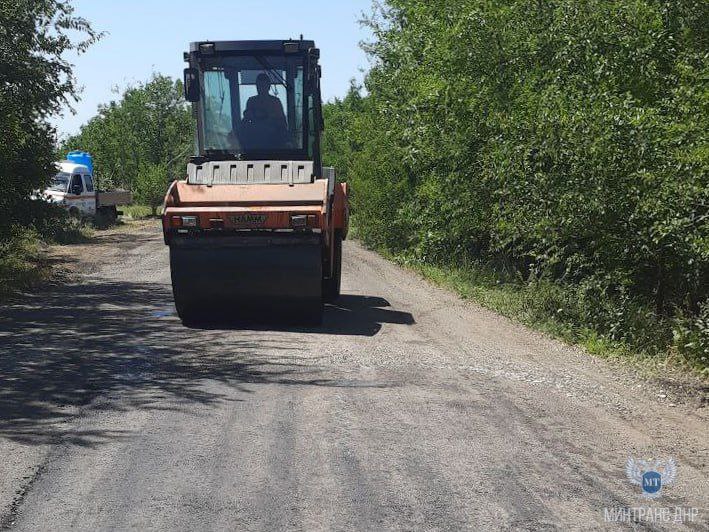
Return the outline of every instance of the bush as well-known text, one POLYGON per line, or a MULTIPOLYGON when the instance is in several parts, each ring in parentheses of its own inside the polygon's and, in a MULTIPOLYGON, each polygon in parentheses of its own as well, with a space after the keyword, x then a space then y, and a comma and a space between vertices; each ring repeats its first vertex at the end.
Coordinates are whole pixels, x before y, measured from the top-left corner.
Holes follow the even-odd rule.
POLYGON ((137 201, 150 207, 152 216, 157 216, 157 209, 163 202, 168 186, 168 173, 165 165, 158 164, 156 165, 145 165, 141 167, 135 182, 135 196, 137 201))
POLYGON ((32 286, 44 277, 45 269, 38 267, 39 255, 39 240, 36 233, 20 226, 14 226, 8 229, 8 236, 0 244, 0 296, 4 296, 13 291, 24 289, 32 286))
POLYGON ((696 316, 681 316, 677 318, 674 330, 673 349, 683 360, 691 364, 703 368, 704 374, 709 374, 709 299, 701 305, 700 310, 696 316))

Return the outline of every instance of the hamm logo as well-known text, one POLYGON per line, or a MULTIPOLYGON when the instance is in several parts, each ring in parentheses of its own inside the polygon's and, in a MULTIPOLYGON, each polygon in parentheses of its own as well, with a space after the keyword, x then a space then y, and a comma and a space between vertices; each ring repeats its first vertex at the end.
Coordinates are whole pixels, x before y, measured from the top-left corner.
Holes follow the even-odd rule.
POLYGON ((262 227, 265 223, 268 215, 262 214, 241 214, 239 215, 234 215, 229 217, 230 222, 235 226, 240 227, 262 227))

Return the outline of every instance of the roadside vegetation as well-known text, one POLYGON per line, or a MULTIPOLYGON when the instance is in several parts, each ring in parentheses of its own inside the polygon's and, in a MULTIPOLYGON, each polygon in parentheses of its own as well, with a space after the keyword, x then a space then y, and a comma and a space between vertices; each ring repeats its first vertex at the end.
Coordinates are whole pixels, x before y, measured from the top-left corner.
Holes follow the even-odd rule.
POLYGON ((102 36, 84 20, 75 16, 69 2, 57 0, 7 0, 0 3, 0 110, 0 125, 3 141, 0 151, 0 179, 3 183, 0 198, 0 296, 12 290, 29 286, 46 276, 47 269, 40 259, 41 241, 71 241, 82 237, 83 229, 74 226, 65 213, 31 197, 34 191, 43 189, 54 171, 56 134, 47 119, 76 98, 76 81, 65 55, 71 52, 81 53, 102 36))
POLYGON ((47 268, 41 267, 39 240, 32 230, 17 230, 17 234, 11 234, 0 242, 0 297, 7 295, 12 290, 32 287, 37 283, 45 279, 48 274, 47 268))
POLYGON ((148 205, 134 203, 134 204, 122 207, 121 209, 124 213, 124 216, 137 220, 141 219, 145 219, 153 216, 153 209, 148 205))
POLYGON ((370 246, 492 308, 604 354, 627 353, 694 369, 709 377, 709 88, 709 4, 691 0, 556 1, 536 0, 495 3, 478 0, 390 0, 366 20, 374 39, 365 45, 373 63, 363 89, 354 85, 347 96, 326 106, 325 159, 351 184, 354 222, 359 237, 370 246))
POLYGON ((5 228, 3 236, 0 240, 0 299, 16 291, 34 288, 48 279, 51 273, 51 268, 44 251, 48 243, 63 245, 89 242, 93 232, 93 225, 69 216, 65 210, 53 205, 38 201, 25 204, 24 223, 5 228))
POLYGON ((43 190, 55 171, 54 162, 64 157, 68 151, 75 149, 91 152, 94 157, 96 182, 101 189, 120 188, 131 190, 138 202, 148 205, 149 212, 155 213, 161 204, 169 179, 183 173, 185 160, 192 148, 192 116, 183 98, 180 82, 155 73, 147 82, 128 87, 120 93, 118 99, 100 107, 95 117, 82 127, 79 133, 58 145, 57 134, 48 119, 79 99, 77 85, 69 58, 76 53, 82 53, 103 36, 85 20, 75 16, 71 0, 7 0, 0 3, 0 127, 3 133, 3 145, 0 151, 0 178, 3 184, 0 205, 3 218, 0 222, 0 295, 32 286, 46 277, 48 268, 40 253, 46 243, 69 243, 86 241, 94 228, 103 229, 107 224, 101 219, 81 222, 68 217, 64 211, 32 198, 35 191, 43 190))

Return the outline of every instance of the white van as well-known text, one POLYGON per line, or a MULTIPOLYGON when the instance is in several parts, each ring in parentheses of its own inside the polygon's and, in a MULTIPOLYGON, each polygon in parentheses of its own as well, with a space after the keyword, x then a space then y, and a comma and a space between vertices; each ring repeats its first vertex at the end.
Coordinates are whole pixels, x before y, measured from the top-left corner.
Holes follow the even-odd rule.
POLYGON ((60 171, 53 177, 49 186, 45 191, 46 196, 53 202, 61 205, 68 209, 71 214, 78 216, 90 216, 96 214, 96 193, 94 189, 93 176, 87 166, 65 161, 56 164, 60 171))
POLYGON ((118 216, 117 206, 131 203, 132 199, 130 192, 122 191, 99 192, 95 189, 95 185, 92 173, 87 166, 67 161, 56 163, 59 171, 54 175, 49 186, 44 192, 48 200, 64 207, 74 216, 79 217, 93 216, 98 213, 113 219, 118 216))

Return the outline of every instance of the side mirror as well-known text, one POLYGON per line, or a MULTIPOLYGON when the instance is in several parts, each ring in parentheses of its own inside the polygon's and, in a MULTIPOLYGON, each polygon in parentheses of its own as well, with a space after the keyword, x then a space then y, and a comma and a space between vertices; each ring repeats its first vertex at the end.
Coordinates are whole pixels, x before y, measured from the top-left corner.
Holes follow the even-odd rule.
POLYGON ((186 68, 184 71, 184 91, 185 99, 190 102, 196 102, 200 100, 199 71, 195 68, 186 68))

